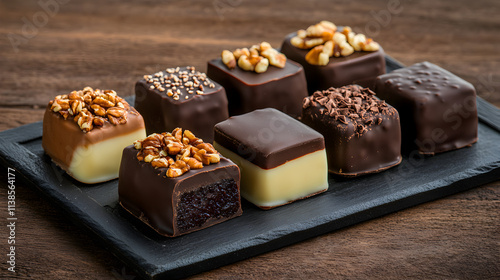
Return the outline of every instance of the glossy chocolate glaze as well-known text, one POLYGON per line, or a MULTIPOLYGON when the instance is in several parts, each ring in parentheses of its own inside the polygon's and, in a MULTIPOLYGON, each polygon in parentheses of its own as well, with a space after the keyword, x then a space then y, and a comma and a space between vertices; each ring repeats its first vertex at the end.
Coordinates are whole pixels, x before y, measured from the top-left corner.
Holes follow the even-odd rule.
POLYGON ((264 169, 270 169, 302 156, 325 148, 325 144, 322 135, 289 116, 275 109, 268 108, 251 112, 243 115, 231 117, 227 120, 220 123, 215 126, 215 142, 221 145, 245 159, 264 169))
POLYGON ((384 52, 382 48, 374 52, 356 52, 346 57, 331 57, 328 65, 324 66, 311 65, 304 59, 309 50, 300 49, 294 46, 290 42, 291 38, 297 35, 293 33, 286 36, 281 48, 281 52, 287 56, 287 58, 301 64, 304 69, 307 80, 309 94, 313 94, 317 90, 323 90, 332 87, 338 87, 350 84, 357 84, 366 87, 373 88, 373 84, 377 76, 386 73, 384 52))
MULTIPOLYGON (((366 111, 360 120, 363 124, 361 126, 345 114, 344 122, 325 113, 326 107, 316 102, 311 102, 309 107, 304 106, 302 117, 303 122, 324 136, 328 162, 329 171, 336 174, 344 176, 356 176, 364 174, 378 172, 394 166, 400 163, 402 159, 401 154, 401 136, 399 118, 397 110, 391 106, 387 106, 387 109, 379 112, 366 111), (361 134, 359 128, 364 129, 361 134), (368 120, 375 120, 369 123, 368 120)), ((365 103, 366 99, 361 102, 365 103)))
POLYGON ((193 169, 178 177, 174 178, 166 177, 167 168, 160 168, 156 169, 148 163, 137 160, 137 150, 131 145, 124 149, 120 168, 118 192, 120 204, 128 211, 162 235, 172 237, 202 229, 238 216, 242 214, 239 190, 240 175, 238 166, 222 156, 219 163, 206 166, 201 169, 193 169), (229 203, 238 203, 238 209, 231 216, 217 219, 210 218, 200 227, 192 228, 185 231, 180 231, 177 226, 177 208, 181 194, 194 191, 202 187, 225 179, 232 179, 238 186, 237 200, 229 203))
POLYGON ((45 111, 43 122, 42 146, 46 153, 50 156, 53 161, 63 169, 67 171, 70 164, 73 158, 74 152, 77 147, 87 147, 93 144, 119 136, 125 135, 140 129, 144 129, 144 121, 141 115, 131 106, 127 116, 127 123, 123 124, 114 125, 106 121, 102 127, 95 126, 91 131, 85 132, 80 129, 77 123, 74 122, 71 116, 66 120, 59 114, 51 111, 49 104, 45 111))
POLYGON ((271 66, 263 73, 258 73, 245 71, 237 67, 230 70, 222 63, 221 59, 215 59, 208 62, 207 71, 208 77, 222 85, 225 88, 229 102, 229 112, 231 116, 247 113, 257 109, 270 108, 274 108, 286 113, 294 117, 300 116, 302 98, 307 96, 306 80, 302 67, 295 63, 287 60, 285 67, 283 69, 271 66))
POLYGON ((406 68, 402 68, 378 77, 376 83, 376 91, 378 96, 384 99, 400 112, 404 151, 410 151, 417 148, 422 154, 432 154, 469 146, 478 140, 478 122, 476 102, 476 93, 474 87, 469 83, 449 72, 429 62, 415 64, 406 68))
MULTIPOLYGON (((185 88, 181 89, 182 94, 178 100, 175 100, 171 97, 167 96, 166 91, 162 92, 156 89, 150 89, 150 85, 143 78, 136 83, 135 90, 136 96, 135 103, 135 107, 143 116, 145 121, 147 134, 158 133, 166 131, 171 131, 177 127, 181 127, 190 130, 196 135, 207 142, 213 142, 213 126, 217 123, 228 118, 228 103, 225 91, 223 87, 216 82, 214 88, 204 87, 205 94, 200 95, 196 94, 188 94, 185 88), (190 98, 185 99, 186 95, 190 98)), ((180 67, 181 71, 185 71, 187 67, 180 67)))

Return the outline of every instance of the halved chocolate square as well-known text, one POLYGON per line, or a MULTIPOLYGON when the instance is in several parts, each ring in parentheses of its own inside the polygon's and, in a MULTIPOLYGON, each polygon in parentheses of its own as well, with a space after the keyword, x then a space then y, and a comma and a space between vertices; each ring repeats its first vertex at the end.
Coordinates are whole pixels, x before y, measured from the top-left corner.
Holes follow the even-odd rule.
POLYGON ((118 189, 120 204, 128 211, 163 236, 173 237, 185 234, 205 228, 238 216, 242 214, 240 193, 239 189, 240 175, 238 167, 231 161, 219 155, 210 144, 204 142, 186 130, 175 129, 173 133, 152 134, 145 139, 138 141, 123 150, 118 189))

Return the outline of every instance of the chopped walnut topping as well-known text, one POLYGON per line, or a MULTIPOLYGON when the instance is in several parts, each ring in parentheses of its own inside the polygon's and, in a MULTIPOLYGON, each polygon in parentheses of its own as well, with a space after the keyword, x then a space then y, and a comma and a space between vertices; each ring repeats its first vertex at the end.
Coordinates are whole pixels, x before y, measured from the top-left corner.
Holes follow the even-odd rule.
POLYGON ((146 138, 141 140, 134 141, 134 148, 138 150, 137 157, 138 160, 150 163, 154 168, 168 168, 166 172, 167 177, 178 177, 192 169, 200 169, 207 165, 220 162, 220 155, 211 144, 202 142, 204 141, 198 138, 189 130, 184 130, 177 128, 170 133, 152 134, 146 138))
POLYGON ((223 63, 230 69, 234 69, 238 65, 242 69, 246 71, 253 71, 257 73, 262 73, 267 71, 269 65, 271 65, 280 68, 284 68, 286 63, 286 56, 275 49, 267 42, 262 42, 258 45, 253 45, 250 49, 246 48, 237 49, 232 52, 228 50, 224 50, 221 55, 223 63))
POLYGON ((188 66, 182 71, 180 67, 174 68, 167 68, 165 72, 161 71, 151 75, 144 75, 143 77, 146 82, 150 84, 149 89, 155 89, 161 92, 165 92, 165 94, 175 100, 180 100, 183 91, 189 95, 184 95, 184 100, 192 98, 192 94, 196 92, 197 95, 201 95, 205 94, 205 86, 211 88, 215 88, 215 84, 209 80, 205 73, 196 71, 195 67, 188 66))
POLYGON ((363 88, 356 85, 351 85, 338 88, 332 88, 322 91, 317 91, 311 96, 304 99, 302 108, 306 109, 312 106, 320 107, 320 114, 331 117, 333 121, 337 121, 345 125, 351 123, 355 129, 355 133, 358 137, 364 134, 372 124, 381 124, 383 120, 381 116, 395 114, 395 109, 389 107, 385 101, 381 100, 376 97, 374 92, 367 88, 363 88))
POLYGON ((122 98, 118 96, 114 90, 102 90, 98 89, 94 90, 90 87, 86 87, 82 90, 74 91, 66 95, 59 95, 49 102, 50 108, 53 112, 58 113, 65 119, 71 116, 78 125, 82 131, 87 132, 91 131, 95 127, 102 127, 107 122, 115 125, 127 123, 127 114, 130 107, 128 103, 122 98))
POLYGON ((342 31, 338 31, 336 25, 327 21, 320 21, 322 22, 310 26, 305 30, 298 30, 297 35, 291 38, 290 43, 294 46, 301 49, 310 49, 305 58, 308 63, 315 65, 328 65, 330 57, 335 57, 348 56, 357 51, 376 51, 380 48, 379 44, 362 34, 355 34, 349 26, 344 27, 342 31))

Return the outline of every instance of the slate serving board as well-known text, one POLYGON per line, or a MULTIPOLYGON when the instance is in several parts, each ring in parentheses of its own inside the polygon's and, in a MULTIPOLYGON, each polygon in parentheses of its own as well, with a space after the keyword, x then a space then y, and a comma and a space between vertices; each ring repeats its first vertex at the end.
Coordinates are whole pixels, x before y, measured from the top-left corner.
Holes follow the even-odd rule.
MULTIPOLYGON (((414 154, 404 155, 402 164, 385 172, 352 179, 345 179, 329 175, 330 190, 320 195, 268 211, 261 210, 243 200, 243 216, 204 230, 176 238, 168 238, 160 236, 133 218, 118 205, 117 180, 90 186, 76 182, 52 163, 49 157, 45 155, 41 146, 42 122, 35 123, 0 132, 0 163, 16 169, 27 183, 39 189, 77 221, 96 234, 116 256, 146 279, 181 278, 232 263, 338 229, 488 183, 500 179, 500 110, 478 97, 479 125, 479 141, 471 147, 441 154, 431 157, 425 157, 414 154)), ((400 63, 387 56, 386 60, 388 72, 401 67, 400 63)))

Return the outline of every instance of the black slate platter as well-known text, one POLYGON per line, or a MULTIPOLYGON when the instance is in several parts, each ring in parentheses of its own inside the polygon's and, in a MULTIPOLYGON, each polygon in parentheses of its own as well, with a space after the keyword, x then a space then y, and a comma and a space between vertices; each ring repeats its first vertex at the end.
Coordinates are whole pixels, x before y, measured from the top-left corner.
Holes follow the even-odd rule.
MULTIPOLYGON (((42 122, 34 123, 0 133, 0 161, 3 165, 15 168, 27 183, 39 189, 77 221, 96 234, 116 256, 146 279, 181 278, 225 265, 364 221, 485 184, 500 179, 500 110, 478 97, 478 109, 480 117, 479 132, 479 141, 471 147, 441 154, 431 157, 423 157, 413 152, 404 156, 402 164, 385 172, 352 179, 346 179, 330 176, 329 180, 330 188, 326 193, 268 211, 261 210, 246 202, 242 203, 244 212, 242 216, 204 230, 176 238, 168 238, 160 236, 130 216, 118 205, 117 180, 101 184, 89 186, 76 182, 52 163, 49 157, 45 155, 41 146, 42 122)), ((387 56, 388 72, 403 66, 387 56)))

